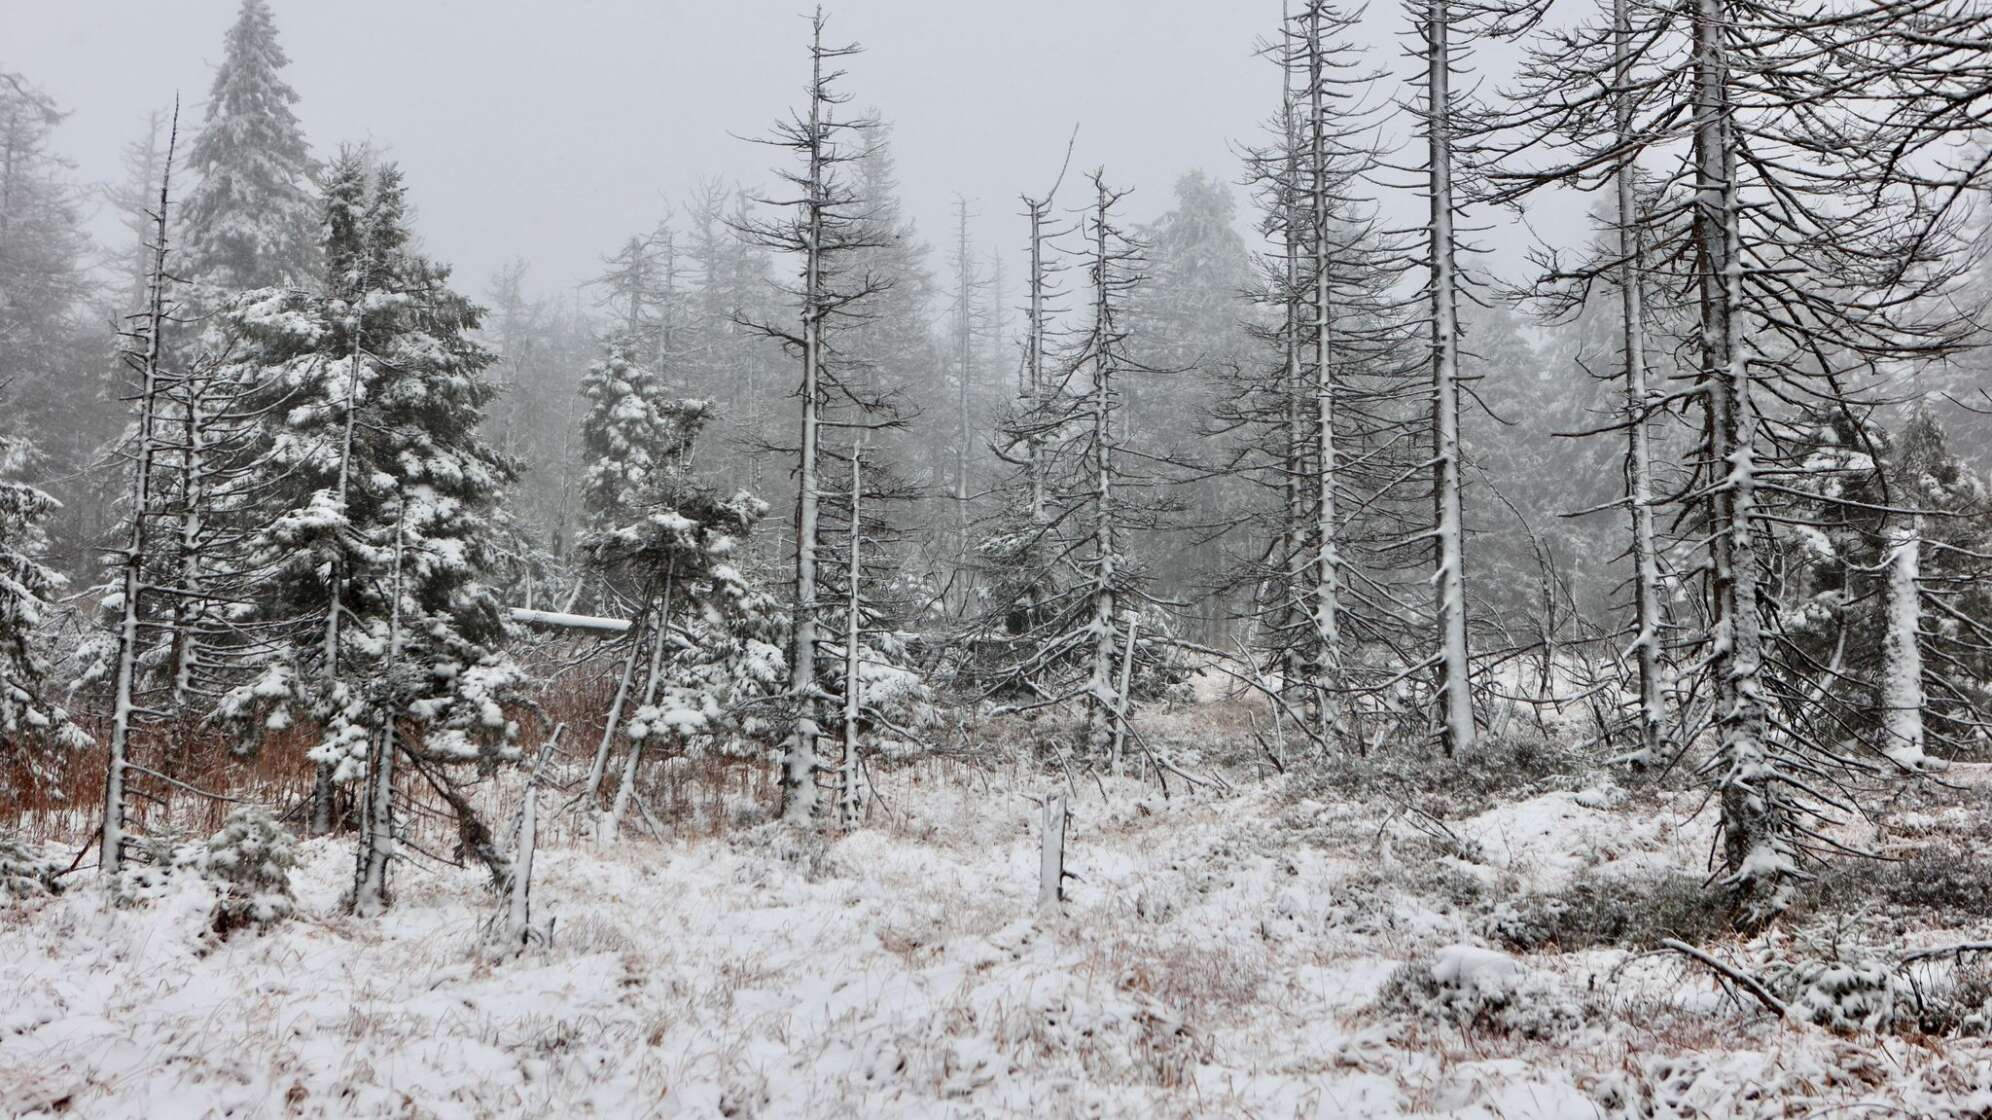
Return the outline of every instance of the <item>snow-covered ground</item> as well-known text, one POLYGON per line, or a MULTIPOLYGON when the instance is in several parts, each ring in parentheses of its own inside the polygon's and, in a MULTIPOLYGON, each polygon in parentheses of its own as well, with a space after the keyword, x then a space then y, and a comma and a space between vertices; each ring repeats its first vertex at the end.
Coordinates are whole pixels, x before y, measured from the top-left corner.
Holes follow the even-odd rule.
POLYGON ((1842 1036, 1740 1010, 1682 961, 1609 949, 1504 955, 1488 936, 1488 914, 1514 894, 1555 889, 1578 874, 1696 867, 1710 835, 1689 797, 1627 800, 1610 789, 1548 791, 1430 827, 1388 800, 1339 800, 1285 779, 1242 782, 1233 794, 1169 798, 1129 782, 1079 789, 1070 843, 1071 897, 1060 913, 1036 913, 1036 806, 999 777, 922 764, 886 776, 873 826, 817 845, 763 825, 667 843, 633 840, 609 851, 559 843, 539 853, 535 919, 553 924, 548 943, 497 963, 479 953, 479 926, 499 908, 478 872, 404 866, 390 914, 363 922, 338 912, 350 875, 350 842, 310 842, 296 879, 300 918, 217 942, 201 934, 210 898, 196 882, 146 906, 110 910, 87 884, 0 918, 0 1112, 18 1116, 230 1117, 1323 1117, 1447 1115, 1528 1118, 1992 1115, 1992 1053, 1979 1042, 1842 1036), (1501 1001, 1516 1030, 1466 1029, 1378 997, 1404 962, 1418 962, 1450 998, 1501 1001))

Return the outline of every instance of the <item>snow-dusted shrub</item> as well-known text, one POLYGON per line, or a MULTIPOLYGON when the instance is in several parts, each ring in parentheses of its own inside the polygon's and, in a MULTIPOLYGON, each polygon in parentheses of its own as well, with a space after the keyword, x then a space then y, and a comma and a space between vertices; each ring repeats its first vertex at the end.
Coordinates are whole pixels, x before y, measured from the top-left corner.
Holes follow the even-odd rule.
POLYGON ((1822 890, 1822 901, 1828 904, 1887 904, 1899 910, 1927 914, 1934 924, 1972 925, 1992 913, 1992 862, 1984 859, 1984 850, 1952 843, 1929 844, 1907 858, 1898 861, 1844 860, 1834 879, 1866 880, 1866 889, 1822 890))
POLYGON ((1131 970, 1110 989, 1067 974, 1045 975, 997 1000, 995 1015, 983 1017, 981 1026, 991 1031, 994 1043, 1015 1062, 1027 1054, 1030 1066, 1083 1072, 1097 1081, 1128 1080, 1167 1087, 1186 1084, 1197 1065, 1210 1059, 1212 1042, 1177 1010, 1147 990, 1148 977, 1131 970))
POLYGON ((288 875, 297 863, 294 837, 264 810, 253 806, 232 811, 221 830, 207 841, 201 871, 217 892, 214 928, 224 935, 247 925, 268 925, 292 916, 295 909, 288 875))
POLYGON ((1644 948, 1670 936, 1696 945, 1728 931, 1731 924, 1726 900, 1696 876, 1673 873, 1645 875, 1605 875, 1585 870, 1552 895, 1523 895, 1498 902, 1480 921, 1480 933, 1515 950, 1531 951, 1553 946, 1568 951, 1608 945, 1644 948))
POLYGON ((0 899, 17 901, 31 898, 51 896, 60 893, 61 883, 57 877, 58 865, 44 856, 37 848, 24 841, 10 836, 0 835, 0 899))
POLYGON ((1980 954, 1958 960, 1938 959, 1924 966, 1912 989, 1916 1001, 1918 1030, 1931 1035, 1982 1037, 1992 1034, 1992 965, 1988 965, 1980 954))
POLYGON ((1596 780, 1594 760, 1568 746, 1547 741, 1532 732, 1515 732, 1499 737, 1490 736, 1468 757, 1452 760, 1421 751, 1387 750, 1361 755, 1341 751, 1330 756, 1297 780, 1297 792, 1324 791, 1324 800, 1343 800, 1351 797, 1395 796, 1441 819, 1459 819, 1485 811, 1500 802, 1521 799, 1553 791, 1582 789, 1596 780))
POLYGON ((232 811, 220 830, 203 843, 169 831, 134 840, 132 854, 120 879, 118 896, 130 902, 150 902, 188 882, 200 882, 216 895, 211 915, 213 930, 224 935, 248 925, 267 925, 294 914, 288 874, 296 864, 295 841, 266 811, 249 805, 232 811))
POLYGON ((1394 972, 1379 992, 1378 1005, 1384 1012, 1419 1020, 1449 1024, 1468 1029, 1535 1039, 1553 1038, 1582 1026, 1585 1012, 1554 975, 1527 968, 1517 960, 1498 951, 1466 945, 1453 945, 1440 950, 1430 961, 1408 963, 1394 972))
POLYGON ((1801 928, 1758 949, 1760 977, 1789 1004, 1791 1016, 1843 1033, 1889 1030, 1901 1025, 1914 1010, 1890 952, 1884 950, 1869 921, 1858 918, 1822 926, 1801 928))
POLYGON ((165 829, 148 835, 127 837, 128 852, 124 867, 118 878, 116 895, 122 902, 150 902, 162 897, 177 886, 188 881, 201 879, 206 850, 205 845, 174 829, 165 829))

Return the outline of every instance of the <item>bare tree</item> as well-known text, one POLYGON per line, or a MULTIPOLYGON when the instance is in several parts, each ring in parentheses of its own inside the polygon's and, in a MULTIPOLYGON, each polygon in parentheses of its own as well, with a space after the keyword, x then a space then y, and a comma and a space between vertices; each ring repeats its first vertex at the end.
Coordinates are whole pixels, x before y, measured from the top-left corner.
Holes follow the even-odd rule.
POLYGON ((818 812, 822 700, 827 696, 819 680, 818 646, 824 640, 818 568, 821 543, 822 465, 825 410, 834 401, 871 412, 878 404, 838 375, 831 335, 836 321, 856 314, 853 304, 884 289, 874 277, 843 275, 844 259, 883 243, 843 172, 866 157, 873 117, 838 118, 838 110, 850 97, 836 88, 844 73, 833 65, 862 51, 858 45, 826 46, 822 37, 828 20, 820 8, 813 15, 807 109, 776 125, 772 136, 759 142, 793 154, 801 168, 779 173, 796 197, 769 201, 789 212, 785 219, 749 222, 742 231, 760 245, 795 256, 799 262, 799 321, 797 329, 755 324, 782 342, 800 359, 799 434, 795 448, 797 481, 789 674, 793 721, 782 763, 782 819, 797 824, 814 822, 818 812))

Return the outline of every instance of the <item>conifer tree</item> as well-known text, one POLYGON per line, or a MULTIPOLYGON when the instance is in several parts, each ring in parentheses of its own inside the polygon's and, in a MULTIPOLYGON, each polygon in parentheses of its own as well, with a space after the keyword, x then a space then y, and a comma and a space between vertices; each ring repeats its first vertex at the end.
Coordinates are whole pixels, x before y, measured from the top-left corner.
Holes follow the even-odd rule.
POLYGON ((311 191, 316 169, 293 109, 298 96, 281 74, 289 61, 279 42, 268 0, 242 0, 236 20, 225 35, 223 59, 211 84, 203 127, 190 146, 188 162, 199 180, 185 203, 185 251, 181 264, 183 277, 222 295, 280 285, 306 285, 317 268, 317 211, 311 191))
POLYGON ((52 135, 68 114, 50 97, 20 75, 0 69, 0 384, 8 385, 10 421, 17 431, 33 431, 44 488, 62 504, 50 513, 50 565, 73 578, 88 572, 96 560, 104 506, 87 469, 117 429, 124 410, 93 373, 102 368, 102 337, 84 331, 79 313, 90 289, 85 267, 92 248, 84 227, 84 191, 72 181, 72 167, 53 149, 52 135))
MULTIPOLYGON (((232 570, 266 648, 268 668, 225 698, 221 713, 251 738, 308 719, 320 732, 312 756, 322 767, 313 827, 330 828, 334 788, 366 773, 370 755, 386 766, 403 759, 456 810, 466 850, 502 876, 503 857, 449 775, 454 766, 512 760, 517 727, 499 705, 520 683, 519 669, 502 651, 505 617, 489 575, 499 560, 503 487, 514 478, 515 465, 481 440, 478 429, 495 391, 484 375, 493 356, 471 338, 483 311, 447 286, 450 270, 410 251, 401 172, 348 150, 330 170, 324 203, 323 290, 270 289, 229 309, 225 325, 242 340, 226 373, 252 392, 263 427, 250 453, 271 467, 236 483, 238 499, 270 514, 232 570)), ((384 819, 363 820, 361 865, 377 867, 395 843, 384 819)), ((364 913, 386 905, 385 874, 361 876, 353 905, 364 913)))
POLYGON ((41 561, 46 545, 44 526, 56 503, 46 493, 17 479, 32 450, 24 439, 0 431, 0 741, 8 745, 0 755, 0 770, 11 789, 24 791, 48 781, 48 758, 53 751, 85 749, 93 743, 54 699, 50 671, 38 631, 65 580, 41 561))
POLYGON ((1674 505, 1700 578, 1705 622, 1679 646, 1693 653, 1677 741, 1687 744, 1707 730, 1719 745, 1700 767, 1716 790, 1721 813, 1720 877, 1744 926, 1762 925, 1786 909, 1807 858, 1832 850, 1819 827, 1845 799, 1829 791, 1836 776, 1856 767, 1845 740, 1807 713, 1821 702, 1818 688, 1791 685, 1813 677, 1780 639, 1779 536, 1817 517, 1816 497, 1787 484, 1807 455, 1808 409, 1858 413, 1877 368, 1939 355, 1956 343, 1958 322, 1936 295, 1955 279, 1954 203, 1965 181, 1946 169, 1943 152, 1974 77, 1942 65, 1984 17, 1967 9, 1864 6, 1807 10, 1735 0, 1699 0, 1683 7, 1622 7, 1547 39, 1518 98, 1521 135, 1505 174, 1510 196, 1552 185, 1584 184, 1601 170, 1652 176, 1654 194, 1671 202, 1614 217, 1634 222, 1632 248, 1668 266, 1657 275, 1691 308, 1681 346, 1686 385, 1642 409, 1684 405, 1697 415, 1701 439, 1674 505), (1522 156, 1546 139, 1564 154, 1553 160, 1522 156), (1631 86, 1595 80, 1602 72, 1624 76, 1631 86), (1636 93, 1635 115, 1625 118, 1625 97, 1636 93))

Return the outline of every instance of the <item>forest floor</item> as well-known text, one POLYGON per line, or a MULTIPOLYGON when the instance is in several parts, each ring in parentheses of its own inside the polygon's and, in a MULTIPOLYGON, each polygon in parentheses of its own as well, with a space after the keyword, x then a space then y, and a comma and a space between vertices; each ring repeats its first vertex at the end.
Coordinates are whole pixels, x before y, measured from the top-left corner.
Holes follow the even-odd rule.
MULTIPOLYGON (((535 922, 552 928, 544 943, 497 962, 480 950, 480 927, 498 908, 480 872, 410 863, 398 872, 394 909, 374 921, 340 913, 352 857, 350 840, 308 841, 294 881, 299 917, 221 940, 202 932, 212 895, 196 880, 145 905, 111 909, 88 883, 0 916, 0 1112, 23 1117, 1172 1117, 1647 1117, 1992 1116, 1992 1047, 1981 1039, 1833 1031, 1774 1019, 1677 954, 1637 950, 1680 935, 1747 967, 1794 948, 1789 934, 1748 943, 1729 938, 1700 881, 1714 822, 1693 790, 1625 789, 1550 758, 1506 758, 1448 783, 1355 763, 1310 776, 1233 773, 1230 790, 1191 793, 1123 780, 1079 784, 1069 845, 1070 899, 1056 912, 1037 912, 1037 787, 1014 773, 921 762, 882 773, 870 826, 822 841, 795 837, 736 805, 668 843, 634 838, 606 851, 553 827, 535 872, 535 922)), ((1802 901, 1803 923, 1875 930, 1901 944, 1944 944, 1987 936, 1985 900, 1929 890, 1913 859, 1985 836, 1987 775, 1965 768, 1873 835, 1908 861, 1825 881, 1802 901)))

